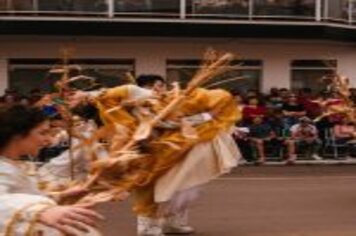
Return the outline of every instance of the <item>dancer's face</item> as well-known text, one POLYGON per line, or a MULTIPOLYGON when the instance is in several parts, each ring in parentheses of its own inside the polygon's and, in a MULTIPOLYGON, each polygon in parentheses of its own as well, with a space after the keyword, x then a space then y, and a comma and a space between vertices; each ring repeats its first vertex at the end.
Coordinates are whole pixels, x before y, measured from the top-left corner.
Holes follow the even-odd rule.
POLYGON ((87 96, 87 94, 85 92, 78 90, 70 93, 69 92, 67 96, 68 98, 68 104, 70 108, 73 108, 77 106, 82 103, 86 102, 87 96))
POLYGON ((154 84, 151 89, 158 94, 162 94, 162 93, 166 92, 167 88, 165 83, 160 80, 157 80, 154 84))
POLYGON ((34 157, 38 155, 39 151, 43 148, 49 145, 51 140, 50 131, 50 125, 49 121, 45 121, 37 126, 28 133, 28 135, 15 137, 13 142, 18 148, 20 154, 23 155, 29 155, 34 157))

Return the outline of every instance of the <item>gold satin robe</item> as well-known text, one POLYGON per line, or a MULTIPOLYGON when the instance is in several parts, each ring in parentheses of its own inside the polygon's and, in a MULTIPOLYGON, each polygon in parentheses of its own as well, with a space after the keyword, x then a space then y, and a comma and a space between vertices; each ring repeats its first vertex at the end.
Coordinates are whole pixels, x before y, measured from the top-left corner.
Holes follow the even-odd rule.
MULTIPOLYGON (((134 193, 135 197, 134 210, 138 215, 150 217, 157 217, 158 205, 154 199, 154 190, 155 184, 158 179, 183 160, 191 149, 197 144, 213 140, 216 137, 222 132, 227 130, 234 126, 237 121, 242 117, 238 111, 237 106, 232 96, 227 92, 223 90, 216 90, 196 89, 193 93, 189 95, 179 107, 178 111, 180 116, 189 116, 201 113, 208 112, 213 115, 214 119, 196 127, 199 139, 189 139, 183 136, 180 130, 164 130, 159 137, 154 139, 154 142, 150 141, 146 144, 148 152, 148 156, 137 160, 140 174, 139 181, 134 181, 129 177, 122 181, 122 185, 125 189, 134 193), (179 151, 166 143, 167 142, 180 147, 179 151)), ((107 125, 116 122, 127 127, 133 132, 138 125, 138 121, 129 111, 124 108, 118 110, 112 113, 110 117, 103 111, 119 106, 121 102, 132 99, 133 85, 128 85, 110 89, 96 99, 98 107, 101 112, 101 117, 107 125)))

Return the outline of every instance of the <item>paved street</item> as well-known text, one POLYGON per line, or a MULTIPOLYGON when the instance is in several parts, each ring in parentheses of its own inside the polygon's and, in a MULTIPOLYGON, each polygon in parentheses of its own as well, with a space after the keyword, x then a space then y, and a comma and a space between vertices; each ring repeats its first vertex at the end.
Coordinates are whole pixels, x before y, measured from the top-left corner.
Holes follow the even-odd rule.
MULTIPOLYGON (((307 166, 277 167, 241 167, 232 174, 215 181, 208 186, 191 215, 191 222, 196 227, 198 236, 356 236, 356 166, 307 166)), ((101 207, 103 212, 108 213, 108 220, 103 226, 106 236, 135 236, 135 223, 134 218, 130 212, 128 203, 120 204, 109 204, 101 207)))

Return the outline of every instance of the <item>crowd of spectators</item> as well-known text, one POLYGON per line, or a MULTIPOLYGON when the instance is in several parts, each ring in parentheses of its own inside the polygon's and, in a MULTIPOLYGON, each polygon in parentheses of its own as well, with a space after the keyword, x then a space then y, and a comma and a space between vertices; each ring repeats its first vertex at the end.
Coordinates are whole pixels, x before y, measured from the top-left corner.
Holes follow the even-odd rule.
MULTIPOLYGON (((284 88, 272 88, 268 94, 261 94, 254 90, 250 90, 243 96, 237 94, 235 97, 239 104, 239 109, 241 110, 242 118, 238 124, 234 135, 244 157, 247 161, 262 164, 270 157, 285 160, 287 164, 293 164, 298 158, 319 160, 325 158, 343 158, 353 156, 355 151, 353 147, 356 142, 356 133, 355 124, 345 116, 340 114, 324 115, 328 106, 340 104, 344 102, 336 92, 327 92, 315 93, 307 88, 294 92, 284 88)), ((351 99, 356 105, 356 90, 351 88, 351 99)))

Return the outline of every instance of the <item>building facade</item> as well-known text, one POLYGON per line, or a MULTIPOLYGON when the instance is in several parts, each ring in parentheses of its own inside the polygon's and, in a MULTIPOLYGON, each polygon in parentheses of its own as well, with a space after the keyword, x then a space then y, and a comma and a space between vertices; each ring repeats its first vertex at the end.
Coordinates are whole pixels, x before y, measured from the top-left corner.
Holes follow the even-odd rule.
POLYGON ((60 50, 67 47, 72 48, 72 62, 81 66, 84 74, 99 78, 105 84, 112 86, 120 83, 127 72, 137 75, 144 73, 153 73, 162 75, 170 81, 187 81, 199 67, 203 53, 208 48, 235 53, 237 59, 232 63, 230 72, 223 76, 226 82, 221 85, 217 77, 216 86, 225 87, 235 92, 244 92, 251 88, 266 91, 273 87, 298 89, 307 87, 316 90, 320 89, 320 77, 335 73, 340 73, 351 78, 352 83, 356 86, 356 30, 353 0, 336 0, 226 0, 101 0, 94 1, 84 0, 54 0, 50 1, 30 0, 1 0, 0 8, 0 92, 10 87, 26 94, 33 88, 48 89, 56 78, 48 73, 49 69, 60 62, 60 50))

